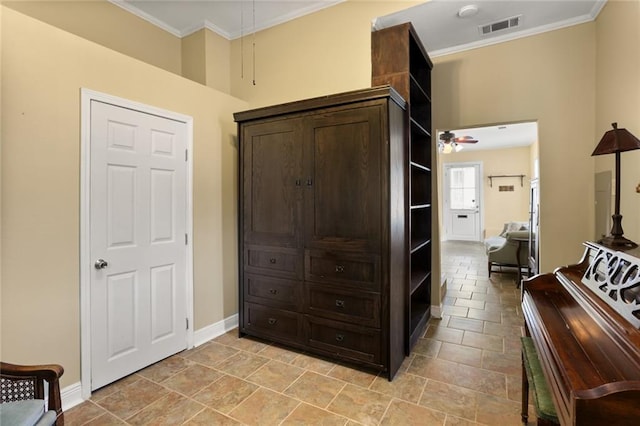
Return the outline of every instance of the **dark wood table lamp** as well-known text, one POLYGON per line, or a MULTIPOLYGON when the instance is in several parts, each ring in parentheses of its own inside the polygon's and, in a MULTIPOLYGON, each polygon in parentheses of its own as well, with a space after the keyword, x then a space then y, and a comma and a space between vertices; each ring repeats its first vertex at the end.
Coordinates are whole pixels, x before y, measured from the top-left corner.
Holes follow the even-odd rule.
POLYGON ((624 128, 618 130, 617 123, 612 123, 613 129, 606 132, 591 155, 594 156, 615 153, 615 180, 616 184, 615 193, 615 212, 612 217, 613 223, 610 235, 597 242, 614 249, 623 250, 633 249, 639 245, 623 236, 622 221, 622 216, 620 213, 620 153, 626 151, 640 149, 640 141, 634 135, 624 128))

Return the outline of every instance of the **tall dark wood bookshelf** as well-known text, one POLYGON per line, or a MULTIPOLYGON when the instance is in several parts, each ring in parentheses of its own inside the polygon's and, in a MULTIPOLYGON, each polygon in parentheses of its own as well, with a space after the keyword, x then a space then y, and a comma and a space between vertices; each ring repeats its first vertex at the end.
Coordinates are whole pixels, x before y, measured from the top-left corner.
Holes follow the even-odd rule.
POLYGON ((408 227, 408 276, 406 280, 406 322, 405 348, 407 355, 424 331, 430 315, 432 270, 432 171, 431 72, 433 65, 411 23, 407 23, 372 32, 372 86, 390 84, 408 103, 406 156, 408 164, 406 168, 408 175, 406 215, 408 227))

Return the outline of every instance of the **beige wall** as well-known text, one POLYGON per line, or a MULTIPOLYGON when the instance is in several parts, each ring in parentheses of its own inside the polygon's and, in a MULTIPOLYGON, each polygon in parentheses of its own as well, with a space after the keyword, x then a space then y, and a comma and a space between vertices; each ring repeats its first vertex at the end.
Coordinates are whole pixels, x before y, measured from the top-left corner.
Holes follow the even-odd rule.
MULTIPOLYGON (((592 144, 593 150, 604 133, 612 128, 610 123, 617 122, 619 126, 625 128, 640 139, 640 80, 638 71, 640 67, 640 1, 609 0, 598 17, 596 28, 597 41, 596 104, 595 137, 592 144)), ((624 236, 640 244, 640 194, 635 191, 640 182, 640 150, 621 153, 621 203, 620 212, 623 216, 624 236)), ((614 155, 597 156, 594 173, 609 170, 615 175, 614 155)), ((612 198, 611 212, 614 213, 614 203, 612 198)), ((615 185, 612 189, 612 196, 615 191, 615 185)), ((594 234, 593 227, 590 234, 594 234)))
POLYGON ((505 222, 514 221, 528 221, 528 217, 530 170, 530 146, 497 150, 463 151, 446 155, 440 155, 443 164, 473 162, 481 162, 483 171, 482 181, 483 191, 484 229, 487 237, 497 235, 501 232, 505 222), (525 174, 524 186, 521 186, 520 178, 505 178, 493 180, 493 186, 490 186, 488 175, 494 175, 515 175, 525 174), (513 185, 514 192, 498 192, 500 185, 513 185))
POLYGON ((256 37, 255 86, 253 84, 252 35, 245 36, 244 49, 240 39, 232 41, 231 60, 231 89, 233 95, 248 101, 252 107, 256 107, 363 88, 371 86, 371 24, 373 19, 410 7, 421 2, 397 1, 368 1, 351 0, 257 33, 256 37), (242 78, 242 65, 244 63, 244 78, 242 78))
POLYGON ((223 37, 207 29, 202 29, 182 39, 182 75, 185 77, 218 90, 225 93, 230 93, 230 70, 231 42, 223 37))
POLYGON ((55 362, 64 365, 66 371, 62 382, 63 386, 80 381, 79 267, 80 91, 83 87, 192 116, 194 120, 194 266, 195 330, 215 323, 237 312, 236 209, 236 130, 231 113, 248 108, 245 102, 100 46, 21 14, 9 8, 1 7, 2 11, 2 199, 2 287, 1 310, 2 360, 23 363, 55 362))
POLYGON ((22 1, 8 1, 2 0, 2 4, 67 31, 132 57, 177 74, 181 74, 181 66, 180 39, 164 30, 144 20, 105 0, 73 1, 50 0, 22 1))
POLYGON ((595 23, 588 23, 564 29, 434 59, 433 90, 434 110, 434 128, 467 128, 488 123, 493 123, 532 120, 538 122, 538 130, 540 169, 541 216, 540 221, 541 265, 542 271, 549 271, 562 264, 578 261, 582 251, 581 243, 590 237, 594 219, 593 204, 593 161, 589 156, 593 147, 595 107, 595 23))
POLYGON ((183 76, 201 84, 206 85, 206 51, 205 30, 203 29, 181 39, 182 76, 183 76))

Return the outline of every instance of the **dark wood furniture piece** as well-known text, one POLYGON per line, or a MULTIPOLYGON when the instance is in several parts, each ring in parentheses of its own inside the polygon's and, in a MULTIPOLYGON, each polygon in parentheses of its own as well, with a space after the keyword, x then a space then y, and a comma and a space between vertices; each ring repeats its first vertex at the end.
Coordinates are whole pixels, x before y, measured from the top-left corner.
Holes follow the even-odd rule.
POLYGON ((383 86, 236 113, 233 118, 238 122, 239 150, 239 277, 240 286, 239 335, 252 335, 336 359, 348 361, 384 371, 391 380, 404 360, 405 300, 408 262, 407 201, 406 103, 390 86, 383 86))
POLYGON ((59 380, 64 371, 63 367, 55 364, 45 365, 34 365, 30 366, 22 365, 17 365, 4 362, 0 362, 0 387, 1 403, 5 403, 28 400, 39 399, 44 400, 44 380, 48 385, 48 410, 52 410, 56 412, 56 426, 64 426, 64 415, 62 409, 59 380))
MULTIPOLYGON (((526 334, 532 338, 541 363, 543 372, 551 390, 558 418, 562 425, 636 425, 640 416, 640 307, 639 250, 622 253, 588 241, 583 259, 578 264, 559 268, 555 272, 536 276, 523 282, 522 301, 526 334)), ((526 422, 527 410, 525 395, 523 391, 522 419, 526 422)))
POLYGON ((423 333, 431 313, 432 259, 432 178, 432 156, 434 151, 431 132, 431 72, 433 65, 411 23, 407 23, 372 32, 372 85, 391 84, 408 102, 407 128, 409 129, 407 162, 409 193, 405 207, 407 211, 410 237, 409 278, 406 284, 406 351, 407 355, 423 333))

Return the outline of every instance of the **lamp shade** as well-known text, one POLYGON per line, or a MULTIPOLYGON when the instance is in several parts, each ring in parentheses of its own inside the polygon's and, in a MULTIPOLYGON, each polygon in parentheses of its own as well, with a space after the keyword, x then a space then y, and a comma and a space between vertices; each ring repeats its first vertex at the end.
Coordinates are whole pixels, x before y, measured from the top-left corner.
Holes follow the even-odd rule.
POLYGON ((593 152, 591 156, 601 155, 640 149, 640 140, 627 130, 625 128, 617 129, 617 123, 612 123, 613 130, 610 130, 605 133, 593 152))

